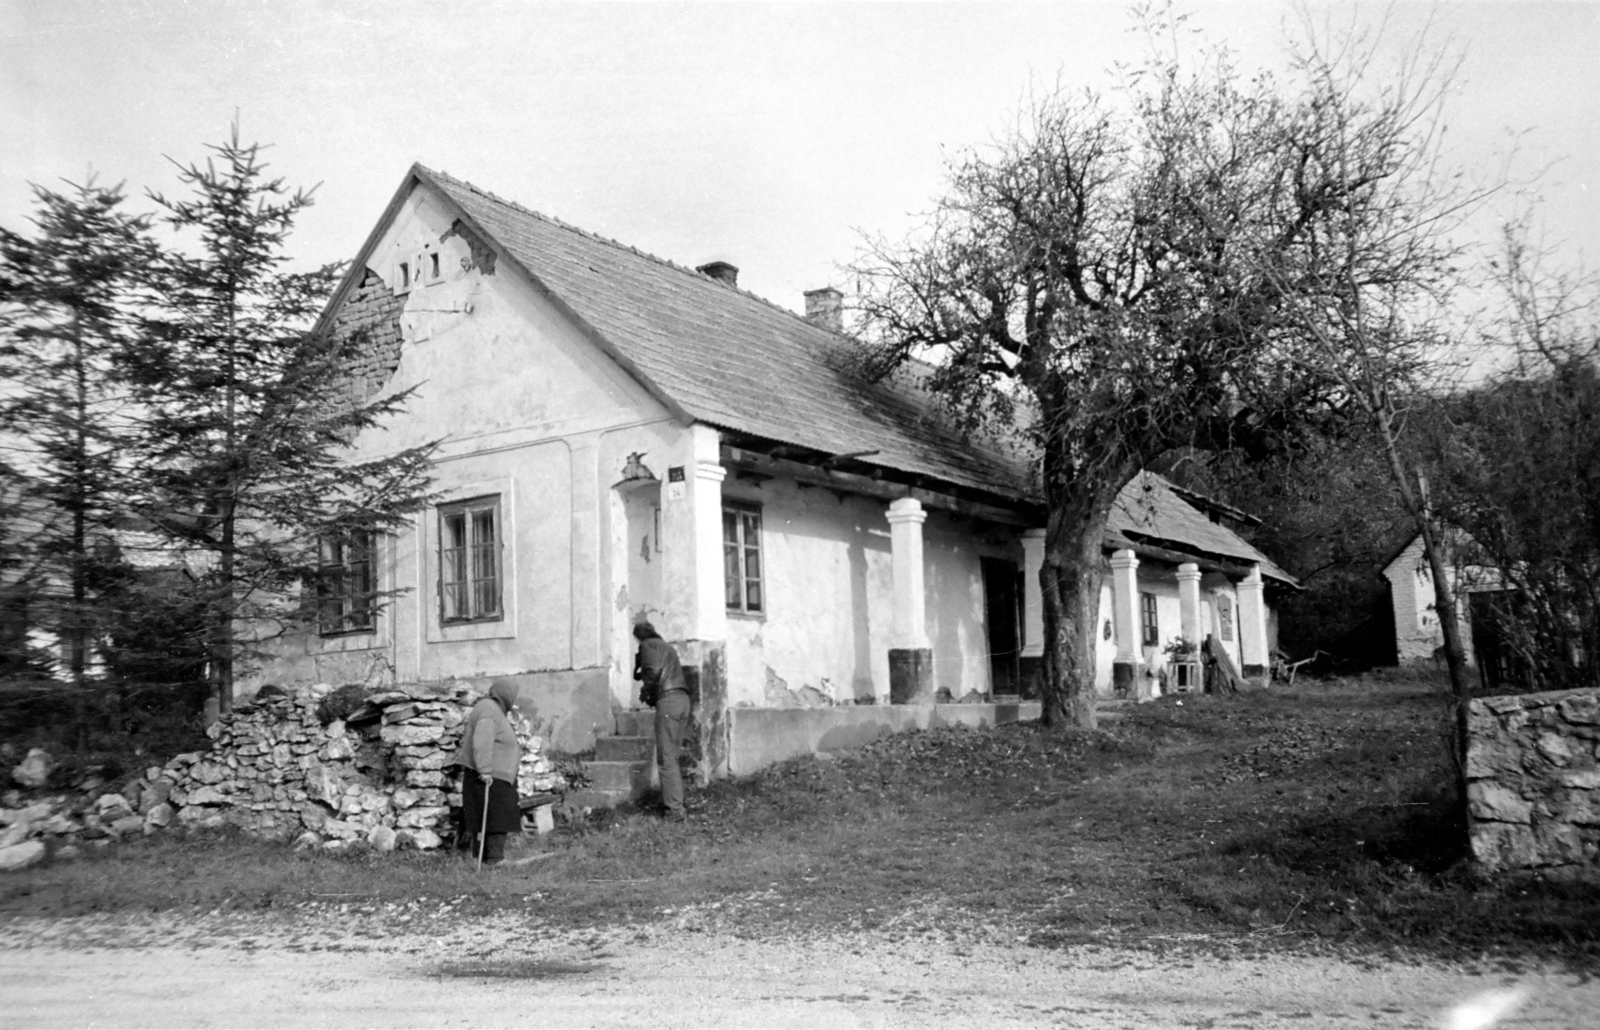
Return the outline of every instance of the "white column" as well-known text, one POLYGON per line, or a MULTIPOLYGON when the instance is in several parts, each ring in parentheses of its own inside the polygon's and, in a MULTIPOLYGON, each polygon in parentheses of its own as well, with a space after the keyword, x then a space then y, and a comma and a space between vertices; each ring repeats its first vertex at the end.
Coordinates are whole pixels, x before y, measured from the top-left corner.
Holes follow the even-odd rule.
POLYGON ((714 428, 698 424, 692 427, 694 463, 689 480, 689 500, 692 506, 694 553, 693 580, 693 603, 686 634, 687 639, 707 641, 723 641, 727 632, 724 571, 721 485, 727 472, 720 463, 720 436, 714 428))
POLYGON ((1259 564, 1253 564, 1249 573, 1237 586, 1238 614, 1240 625, 1240 644, 1241 672, 1247 676, 1257 676, 1265 674, 1268 668, 1266 607, 1264 599, 1264 586, 1259 564))
POLYGON ((1197 646, 1203 643, 1200 619, 1200 585, 1202 574, 1196 563, 1183 563, 1178 566, 1177 573, 1180 607, 1180 631, 1183 639, 1197 646))
POLYGON ((1110 563, 1112 572, 1113 615, 1116 650, 1115 661, 1137 665, 1140 659, 1139 638, 1140 617, 1137 578, 1138 559, 1132 550, 1124 549, 1113 553, 1110 563))
POLYGON ((1024 645, 1021 651, 1021 658, 1035 658, 1043 656, 1043 607, 1040 577, 1045 551, 1046 530, 1041 528, 1025 530, 1022 536, 1024 556, 1024 584, 1023 597, 1024 645))
POLYGON ((922 527, 927 515, 920 502, 913 498, 901 498, 890 503, 887 517, 890 524, 893 580, 893 613, 891 649, 916 649, 930 647, 926 631, 922 527))

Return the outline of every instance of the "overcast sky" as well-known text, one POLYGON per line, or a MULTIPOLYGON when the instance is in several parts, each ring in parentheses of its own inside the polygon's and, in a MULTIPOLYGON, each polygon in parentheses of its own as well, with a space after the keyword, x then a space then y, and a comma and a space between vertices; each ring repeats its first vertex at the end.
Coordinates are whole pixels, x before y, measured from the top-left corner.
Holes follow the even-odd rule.
MULTIPOLYGON (((796 309, 803 290, 842 280, 835 266, 853 255, 861 231, 901 236, 939 191, 946 157, 1001 132, 1032 85, 1106 86, 1106 68, 1140 53, 1122 3, 535 4, 431 0, 284 2, 0 0, 0 225, 24 229, 31 181, 50 184, 94 170, 105 180, 174 192, 172 159, 198 160, 238 111, 246 138, 272 143, 272 169, 293 183, 322 185, 292 244, 305 263, 352 258, 411 163, 417 160, 529 207, 684 265, 727 260, 741 268, 741 286, 796 309)), ((1550 165, 1539 185, 1551 231, 1580 243, 1592 264, 1600 254, 1600 3, 1483 2, 1393 7, 1388 38, 1399 42, 1433 14, 1440 43, 1450 36, 1466 55, 1450 121, 1460 162, 1473 169, 1495 168, 1521 133, 1520 171, 1550 165)), ((1188 5, 1210 38, 1234 45, 1248 65, 1277 64, 1288 7, 1262 1, 1188 5)), ((1388 7, 1356 7, 1357 18, 1376 23, 1388 7)))

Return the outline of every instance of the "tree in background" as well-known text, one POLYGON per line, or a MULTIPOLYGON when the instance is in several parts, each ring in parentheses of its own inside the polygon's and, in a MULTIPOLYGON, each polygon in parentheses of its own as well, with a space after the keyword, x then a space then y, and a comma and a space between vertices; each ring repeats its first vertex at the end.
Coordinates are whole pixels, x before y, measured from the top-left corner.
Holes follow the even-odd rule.
POLYGON ((1092 95, 1047 97, 1026 113, 1024 124, 989 151, 966 154, 951 167, 949 187, 922 236, 899 246, 876 242, 854 268, 861 282, 862 373, 882 376, 919 355, 935 362, 930 384, 969 429, 1026 436, 1037 449, 1049 519, 1041 581, 1044 609, 1043 720, 1094 726, 1094 646, 1105 525, 1115 496, 1134 472, 1177 450, 1243 448, 1260 457, 1289 447, 1308 423, 1327 411, 1326 376, 1291 360, 1277 334, 1283 296, 1259 250, 1290 249, 1338 193, 1297 190, 1297 165, 1283 151, 1292 105, 1265 79, 1244 81, 1221 54, 1212 53, 1192 73, 1175 57, 1158 58, 1128 79, 1119 105, 1092 95))
POLYGON ((1394 632, 1391 601, 1381 572, 1387 562, 1415 533, 1414 524, 1395 498, 1388 467, 1368 429, 1359 423, 1261 461, 1233 452, 1197 456, 1176 463, 1168 475, 1181 484, 1227 501, 1261 519, 1260 526, 1235 528, 1298 579, 1304 589, 1281 596, 1277 604, 1278 646, 1291 661, 1321 656, 1318 667, 1344 668, 1391 664, 1394 660, 1394 632))
POLYGON ((242 144, 236 127, 204 165, 179 166, 188 197, 151 196, 181 240, 155 271, 154 309, 135 362, 137 397, 148 410, 143 439, 139 510, 162 535, 197 558, 196 598, 205 615, 212 694, 221 712, 230 711, 237 665, 255 655, 264 639, 305 623, 317 614, 298 600, 299 586, 318 577, 321 541, 347 541, 393 527, 425 500, 431 447, 353 461, 349 447, 402 407, 408 393, 364 398, 352 392, 341 369, 363 340, 312 333, 314 319, 339 277, 338 266, 292 272, 284 248, 297 217, 312 203, 312 194, 267 177, 259 144, 242 144))
POLYGON ((1300 227, 1292 240, 1258 248, 1263 273, 1280 297, 1280 320, 1271 330, 1285 355, 1307 373, 1333 380, 1351 416, 1365 423, 1389 470, 1394 491, 1423 539, 1432 575, 1456 706, 1455 741, 1458 770, 1464 787, 1468 682, 1457 612, 1446 570, 1449 559, 1426 479, 1421 477, 1405 434, 1416 410, 1453 370, 1448 343, 1454 332, 1452 308, 1466 249, 1460 235, 1465 220, 1494 190, 1447 173, 1443 165, 1444 106, 1453 73, 1446 55, 1418 41, 1405 49, 1397 69, 1383 77, 1372 75, 1378 45, 1370 39, 1309 31, 1295 58, 1303 99, 1285 114, 1282 148, 1293 174, 1279 203, 1300 227))
POLYGON ((1463 533, 1472 565, 1493 570, 1472 608, 1479 661, 1494 687, 1542 690, 1593 687, 1600 678, 1600 363, 1600 281, 1548 271, 1520 229, 1512 228, 1496 271, 1507 300, 1505 318, 1487 334, 1487 343, 1510 356, 1509 368, 1489 381, 1435 405, 1426 436, 1426 455, 1437 483, 1439 517, 1463 533))
POLYGON ((137 308, 141 285, 158 252, 149 235, 149 218, 127 213, 122 187, 99 187, 91 180, 60 193, 34 186, 36 231, 31 237, 0 228, 0 420, 0 437, 9 452, 7 568, 0 572, 17 589, 28 583, 25 622, 51 631, 62 641, 66 671, 76 691, 80 716, 92 654, 107 622, 107 599, 94 586, 104 576, 102 541, 128 521, 130 469, 126 444, 136 433, 136 411, 129 405, 122 363, 137 334, 137 308))

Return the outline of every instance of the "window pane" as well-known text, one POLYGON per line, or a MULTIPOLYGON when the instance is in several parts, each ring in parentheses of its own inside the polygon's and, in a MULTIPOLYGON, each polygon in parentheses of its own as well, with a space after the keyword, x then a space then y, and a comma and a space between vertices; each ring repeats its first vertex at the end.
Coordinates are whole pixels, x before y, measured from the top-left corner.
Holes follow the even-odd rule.
POLYGON ((480 546, 484 546, 494 543, 496 539, 494 519, 495 513, 493 509, 485 509, 472 512, 473 530, 473 543, 480 546))
POLYGON ((741 605, 741 588, 742 578, 740 566, 739 526, 737 513, 724 509, 723 514, 725 598, 725 604, 728 608, 739 609, 741 605))
POLYGON ((464 513, 454 513, 444 517, 445 539, 444 546, 448 548, 461 548, 467 546, 466 529, 466 518, 464 513))

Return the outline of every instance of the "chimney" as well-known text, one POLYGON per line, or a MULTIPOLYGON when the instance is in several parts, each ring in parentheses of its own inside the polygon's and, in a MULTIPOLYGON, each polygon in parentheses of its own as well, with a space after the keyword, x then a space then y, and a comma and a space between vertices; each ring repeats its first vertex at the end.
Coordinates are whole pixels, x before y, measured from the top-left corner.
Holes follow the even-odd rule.
POLYGON ((804 292, 805 304, 805 318, 815 325, 835 333, 843 333, 842 306, 842 293, 830 286, 804 292))
POLYGON ((729 287, 737 287, 738 268, 725 261, 714 261, 696 268, 698 272, 729 287))

